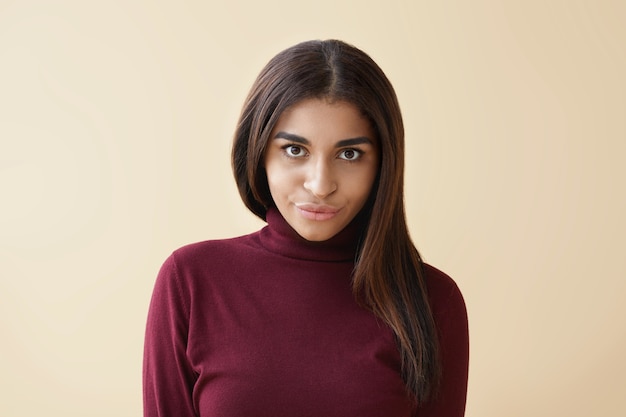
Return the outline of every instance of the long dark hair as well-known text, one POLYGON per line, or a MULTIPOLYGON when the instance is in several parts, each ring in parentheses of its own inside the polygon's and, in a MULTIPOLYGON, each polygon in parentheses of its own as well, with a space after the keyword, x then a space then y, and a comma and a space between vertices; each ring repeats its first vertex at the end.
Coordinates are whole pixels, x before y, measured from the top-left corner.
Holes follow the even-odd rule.
POLYGON ((293 104, 308 98, 322 98, 349 102, 357 106, 370 121, 376 133, 380 148, 381 156, 378 184, 374 187, 367 230, 358 255, 353 275, 353 289, 357 300, 386 322, 395 334, 401 356, 402 376, 408 392, 420 403, 433 394, 440 380, 440 368, 436 330, 426 291, 422 261, 409 236, 404 207, 403 185, 404 177, 404 130, 401 113, 394 89, 384 73, 368 55, 355 47, 337 40, 303 42, 281 52, 268 63, 258 76, 245 102, 235 134, 232 155, 233 169, 241 197, 248 208, 257 216, 265 220, 267 208, 273 205, 262 161, 270 133, 283 111, 293 104))

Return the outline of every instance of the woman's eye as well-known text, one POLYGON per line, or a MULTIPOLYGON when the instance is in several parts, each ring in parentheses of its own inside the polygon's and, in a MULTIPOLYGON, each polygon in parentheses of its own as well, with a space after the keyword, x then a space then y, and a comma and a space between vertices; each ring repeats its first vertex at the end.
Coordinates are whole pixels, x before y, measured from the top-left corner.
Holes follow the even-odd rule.
POLYGON ((295 157, 300 157, 304 155, 304 150, 299 146, 294 145, 290 145, 286 147, 285 148, 285 152, 286 152, 288 156, 295 157))
POLYGON ((346 159, 344 160, 352 161, 356 160, 361 156, 361 152, 357 150, 353 149, 348 149, 341 151, 340 156, 341 159, 346 159))

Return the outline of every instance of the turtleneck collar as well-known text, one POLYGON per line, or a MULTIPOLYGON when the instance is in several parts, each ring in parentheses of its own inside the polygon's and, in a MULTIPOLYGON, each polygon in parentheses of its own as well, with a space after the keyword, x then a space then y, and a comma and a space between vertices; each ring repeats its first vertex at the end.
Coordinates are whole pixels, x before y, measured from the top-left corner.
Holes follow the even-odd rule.
POLYGON ((270 251, 292 258, 307 260, 332 262, 351 261, 355 260, 360 238, 364 231, 365 227, 363 216, 359 215, 339 233, 326 241, 318 242, 309 241, 301 237, 287 222, 276 207, 270 207, 267 212, 266 218, 268 225, 260 231, 260 239, 264 247, 270 251))

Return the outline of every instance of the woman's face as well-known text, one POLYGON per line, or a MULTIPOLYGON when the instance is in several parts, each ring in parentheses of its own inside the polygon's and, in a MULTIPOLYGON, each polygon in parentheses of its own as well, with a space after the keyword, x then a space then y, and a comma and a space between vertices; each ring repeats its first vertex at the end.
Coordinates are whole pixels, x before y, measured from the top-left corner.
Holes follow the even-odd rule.
POLYGON ((293 229, 301 236, 310 241, 324 241, 334 236, 346 226, 363 207, 368 198, 379 169, 379 150, 376 137, 370 123, 353 104, 344 101, 330 102, 324 99, 306 99, 295 104, 283 112, 270 135, 265 154, 265 166, 270 192, 279 211, 293 229))

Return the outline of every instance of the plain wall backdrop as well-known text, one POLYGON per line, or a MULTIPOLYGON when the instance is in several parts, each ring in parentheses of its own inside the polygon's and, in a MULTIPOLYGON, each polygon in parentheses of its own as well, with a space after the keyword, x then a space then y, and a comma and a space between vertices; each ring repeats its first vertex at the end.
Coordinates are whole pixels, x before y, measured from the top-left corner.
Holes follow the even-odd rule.
POLYGON ((173 249, 194 241, 240 235, 262 227, 240 202, 230 170, 230 143, 240 108, 258 71, 275 53, 302 40, 340 38, 363 49, 379 63, 396 88, 405 118, 407 142, 406 201, 411 233, 425 260, 452 275, 464 293, 470 316, 471 350, 467 417, 584 416, 626 416, 626 303, 626 219, 626 1, 415 1, 319 0, 314 2, 268 1, 90 1, 0 0, 0 416, 141 416, 141 367, 145 318, 156 272, 173 249))

